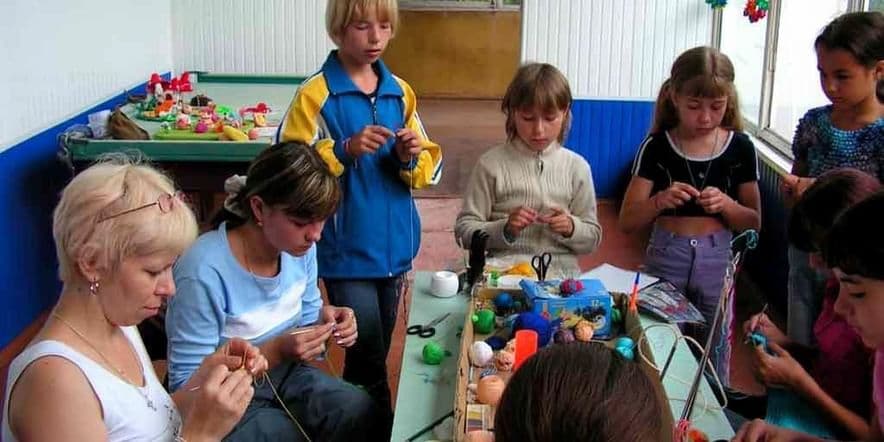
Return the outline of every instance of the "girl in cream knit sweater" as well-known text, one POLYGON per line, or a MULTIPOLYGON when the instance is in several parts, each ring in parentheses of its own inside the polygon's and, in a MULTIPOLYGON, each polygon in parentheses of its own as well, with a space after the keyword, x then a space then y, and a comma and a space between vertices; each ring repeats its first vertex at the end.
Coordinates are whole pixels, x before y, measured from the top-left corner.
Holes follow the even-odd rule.
POLYGON ((561 145, 570 124, 571 95, 567 80, 559 70, 550 64, 532 63, 521 67, 508 87, 501 107, 506 116, 507 142, 491 149, 482 155, 472 173, 455 226, 455 236, 468 248, 474 232, 482 229, 489 235, 488 250, 490 255, 511 263, 530 261, 532 256, 544 252, 552 253, 553 258, 549 277, 575 276, 579 271, 576 255, 594 252, 601 241, 601 228, 597 218, 595 194, 589 164, 579 155, 561 145))

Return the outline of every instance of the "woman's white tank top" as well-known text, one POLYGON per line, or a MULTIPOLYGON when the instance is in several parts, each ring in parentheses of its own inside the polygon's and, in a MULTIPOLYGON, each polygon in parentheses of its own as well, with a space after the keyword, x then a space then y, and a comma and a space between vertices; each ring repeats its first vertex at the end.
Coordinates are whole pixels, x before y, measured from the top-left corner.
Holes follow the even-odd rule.
MULTIPOLYGON (((181 424, 181 418, 174 403, 157 378, 138 330, 134 327, 120 327, 129 340, 141 363, 145 380, 145 387, 138 387, 126 382, 96 362, 61 342, 52 340, 44 340, 30 346, 17 356, 9 367, 2 419, 2 441, 13 442, 18 441, 10 431, 8 417, 10 393, 22 372, 34 361, 44 356, 58 356, 69 360, 81 370, 89 382, 100 404, 109 441, 173 441, 177 435, 181 424)), ((62 397, 53 398, 64 402, 62 397)))

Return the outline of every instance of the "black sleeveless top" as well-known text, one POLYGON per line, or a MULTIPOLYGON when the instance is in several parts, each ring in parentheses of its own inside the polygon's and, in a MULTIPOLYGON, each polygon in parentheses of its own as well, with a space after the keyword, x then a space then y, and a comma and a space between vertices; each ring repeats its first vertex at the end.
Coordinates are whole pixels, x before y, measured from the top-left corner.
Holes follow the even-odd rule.
MULTIPOLYGON (((699 159, 686 156, 671 139, 667 132, 650 134, 642 143, 633 164, 632 174, 653 181, 652 195, 667 188, 676 181, 688 184, 702 191, 704 187, 715 187, 736 200, 740 184, 759 180, 759 176, 756 152, 753 144, 745 134, 740 132, 730 132, 723 148, 711 159, 699 159)), ((660 216, 720 216, 706 213, 701 206, 694 201, 690 201, 676 209, 668 209, 662 212, 660 216)))

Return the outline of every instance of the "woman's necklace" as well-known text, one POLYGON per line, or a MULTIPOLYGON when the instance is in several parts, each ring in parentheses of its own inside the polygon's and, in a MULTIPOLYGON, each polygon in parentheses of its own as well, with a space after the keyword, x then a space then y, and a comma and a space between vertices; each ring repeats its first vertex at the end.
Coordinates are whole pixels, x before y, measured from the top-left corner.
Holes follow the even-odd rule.
POLYGON ((715 128, 715 135, 708 159, 705 171, 698 174, 698 176, 702 181, 700 187, 697 186, 693 171, 687 158, 687 155, 681 146, 680 140, 675 130, 672 133, 676 147, 681 153, 684 161, 693 187, 697 190, 702 192, 706 185, 708 179, 711 166, 715 158, 715 155, 718 150, 719 138, 719 129, 715 128))
MULTIPOLYGON (((145 399, 147 407, 155 411, 158 410, 146 392, 126 375, 125 371, 115 366, 105 354, 96 346, 82 333, 57 313, 54 311, 50 314, 57 319, 74 333, 94 351, 101 357, 107 367, 118 373, 119 377, 123 379, 126 383, 130 385, 145 399)), ((130 343, 128 347, 130 351, 135 356, 139 366, 141 366, 141 359, 133 350, 130 343)), ((140 371, 141 375, 145 382, 145 387, 148 382, 143 370, 140 371)))
MULTIPOLYGON (((241 243, 243 250, 243 255, 246 268, 247 271, 259 289, 264 290, 264 287, 258 279, 251 267, 249 258, 248 247, 244 234, 242 234, 241 239, 241 243)), ((269 291, 273 292, 280 286, 281 278, 276 277, 276 285, 269 291)), ((279 259, 278 260, 281 272, 281 263, 279 259)))

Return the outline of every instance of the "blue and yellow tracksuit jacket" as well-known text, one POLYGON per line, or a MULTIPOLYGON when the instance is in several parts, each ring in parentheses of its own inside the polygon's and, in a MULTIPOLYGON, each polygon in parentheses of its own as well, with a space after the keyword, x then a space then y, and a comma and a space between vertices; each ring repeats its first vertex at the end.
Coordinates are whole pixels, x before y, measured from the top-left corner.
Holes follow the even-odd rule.
POLYGON ((337 51, 332 51, 319 72, 309 78, 300 86, 277 134, 277 141, 300 141, 314 145, 333 173, 340 178, 344 198, 334 216, 326 222, 318 248, 318 274, 324 278, 359 279, 397 276, 409 270, 420 245, 420 219, 410 191, 436 184, 441 176, 442 162, 441 147, 429 140, 417 113, 415 93, 406 82, 394 76, 380 60, 373 65, 380 79, 374 99, 359 90, 346 73, 337 56, 337 51), (355 159, 344 153, 344 142, 368 125, 381 125, 394 132, 405 127, 411 128, 422 140, 423 151, 410 163, 402 163, 395 153, 393 136, 375 154, 366 154, 355 159))

